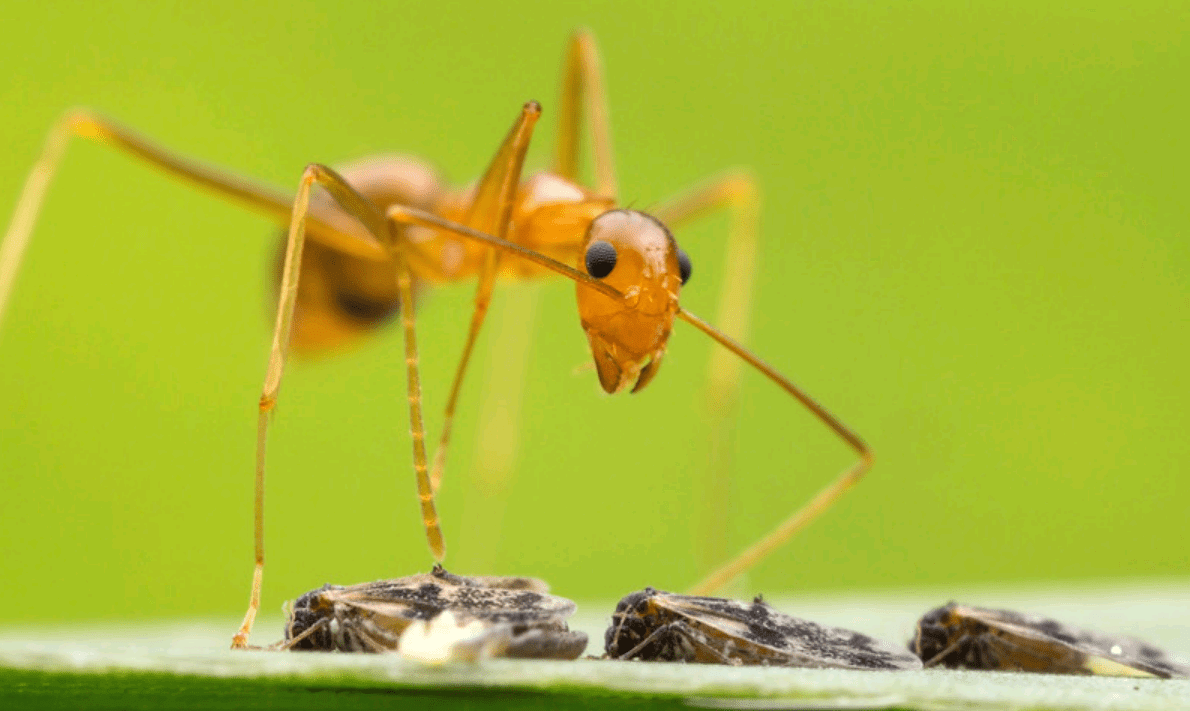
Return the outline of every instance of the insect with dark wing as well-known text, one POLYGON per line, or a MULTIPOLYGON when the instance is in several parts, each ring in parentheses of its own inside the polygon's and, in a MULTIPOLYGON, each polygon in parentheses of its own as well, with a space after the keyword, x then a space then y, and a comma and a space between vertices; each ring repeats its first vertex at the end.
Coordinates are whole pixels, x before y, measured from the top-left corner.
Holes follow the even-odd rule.
POLYGON ((623 598, 617 606, 605 635, 605 650, 608 658, 625 660, 693 662, 697 663, 886 670, 921 669, 921 663, 916 657, 895 646, 852 631, 824 626, 784 614, 772 608, 758 596, 751 604, 721 598, 680 595, 646 588, 623 598))
POLYGON ((1190 677, 1190 666, 1174 661, 1162 650, 1135 639, 1109 636, 1069 626, 1054 620, 1010 611, 962 606, 953 602, 929 612, 918 622, 916 633, 909 646, 921 659, 926 667, 941 666, 950 668, 1071 674, 1170 678, 1175 677, 1190 677))
POLYGON ((402 634, 417 621, 427 622, 449 612, 461 622, 480 622, 483 630, 476 643, 487 647, 487 655, 520 658, 576 659, 587 648, 587 634, 569 630, 565 620, 576 610, 573 601, 547 594, 548 586, 540 579, 511 577, 466 577, 450 574, 438 565, 430 573, 349 586, 328 585, 300 596, 292 606, 281 646, 288 649, 354 652, 397 651, 402 634))

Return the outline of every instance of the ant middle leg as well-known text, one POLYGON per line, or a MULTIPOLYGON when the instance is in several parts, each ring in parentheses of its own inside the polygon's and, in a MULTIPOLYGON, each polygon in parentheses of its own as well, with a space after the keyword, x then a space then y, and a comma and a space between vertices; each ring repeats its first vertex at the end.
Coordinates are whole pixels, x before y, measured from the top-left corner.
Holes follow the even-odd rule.
MULTIPOLYGON (((311 190, 316 183, 325 189, 344 210, 362 224, 374 238, 397 256, 398 286, 402 303, 412 304, 412 289, 408 266, 403 256, 404 251, 390 230, 379 209, 330 168, 319 164, 310 164, 304 171, 293 203, 271 349, 258 410, 254 509, 255 531, 255 564, 249 606, 239 631, 233 638, 232 648, 245 648, 260 605, 264 559, 264 510, 265 458, 269 418, 277 400, 291 336, 303 248, 305 243, 311 190)), ((432 555, 440 562, 445 556, 445 546, 427 473, 424 448, 424 431, 420 407, 421 398, 416 359, 416 343, 410 341, 413 308, 404 308, 402 312, 407 323, 406 358, 409 368, 410 429, 414 447, 414 465, 422 517, 432 555)))

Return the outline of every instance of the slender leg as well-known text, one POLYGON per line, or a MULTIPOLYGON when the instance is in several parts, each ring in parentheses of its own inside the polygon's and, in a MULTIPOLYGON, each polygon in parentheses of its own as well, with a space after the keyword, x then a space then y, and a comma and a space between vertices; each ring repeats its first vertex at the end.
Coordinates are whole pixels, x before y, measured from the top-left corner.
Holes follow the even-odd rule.
POLYGON ((2 323, 6 305, 14 283, 17 271, 27 246, 48 185, 64 152, 68 136, 68 128, 63 121, 53 127, 47 139, 41 156, 30 172, 17 204, 13 217, 0 248, 0 323, 2 323))
POLYGON ((772 530, 735 557, 714 571, 691 589, 690 594, 709 594, 752 567, 824 512, 844 493, 860 481, 873 462, 873 455, 865 443, 853 432, 806 393, 744 347, 689 312, 680 309, 678 317, 693 325, 758 370, 801 403, 849 445, 859 456, 859 460, 841 473, 810 501, 792 513, 772 530))
POLYGON ((475 305, 466 340, 456 370, 444 412, 441 434, 435 453, 430 478, 433 491, 437 492, 440 487, 445 468, 447 454, 453 432, 453 423, 464 377, 472 355, 475 343, 484 321, 489 307, 498 265, 498 253, 490 251, 484 256, 484 262, 477 277, 477 288, 475 298, 475 305))
MULTIPOLYGON (((580 31, 571 36, 565 59, 554 172, 571 180, 577 177, 582 112, 585 107, 593 135, 594 161, 598 192, 603 196, 614 197, 616 189, 608 116, 598 53, 593 37, 587 32, 580 31)), ((521 170, 524 154, 533 126, 530 122, 525 130, 515 126, 480 182, 476 203, 462 223, 471 228, 503 239, 507 237, 507 213, 496 222, 490 221, 502 204, 499 200, 507 199, 509 208, 521 170), (485 189, 500 185, 501 176, 515 175, 517 180, 505 187, 513 192, 497 198, 491 189, 486 194, 492 198, 491 207, 483 208, 479 203, 485 197, 485 189), (523 133, 524 144, 519 151, 510 150, 510 142, 521 139, 523 133), (508 163, 513 158, 518 162, 514 166, 508 163)), ((436 492, 440 486, 462 382, 489 306, 500 252, 494 251, 488 254, 479 274, 473 314, 468 335, 448 398, 441 435, 431 470, 431 481, 436 492)))
POLYGON ((929 660, 923 660, 923 668, 929 668, 936 666, 947 656, 963 645, 970 641, 968 635, 964 634, 957 639, 929 660))
MULTIPOLYGON (((620 660, 630 660, 641 652, 647 646, 655 641, 679 637, 684 638, 690 646, 699 648, 721 664, 731 666, 739 666, 741 662, 726 655, 704 641, 704 636, 695 631, 686 622, 678 621, 666 624, 656 629, 642 641, 627 652, 614 658, 620 660)), ((669 661, 692 662, 695 658, 683 659, 658 658, 645 659, 644 661, 669 661)), ((671 647, 676 649, 677 645, 671 643, 671 647)))
MULTIPOLYGON (((297 294, 301 257, 306 235, 310 193, 315 182, 325 188, 340 206, 355 218, 388 248, 397 248, 377 207, 357 192, 332 170, 322 165, 312 164, 304 171, 293 203, 274 332, 258 413, 254 519, 255 563, 249 607, 239 631, 233 638, 232 648, 245 648, 260 604, 264 558, 264 506, 266 446, 269 416, 276 404, 289 343, 297 294)), ((421 508, 431 551, 437 560, 443 560, 445 549, 431 495, 421 497, 421 508)), ((420 459, 415 456, 415 467, 418 473, 419 496, 429 491, 429 482, 425 476, 424 445, 420 459)), ((422 435, 420 418, 413 425, 416 454, 422 435)), ((405 303, 412 303, 408 278, 401 295, 405 303)), ((417 383, 410 383, 411 392, 417 383)), ((408 272, 402 263, 406 277, 408 272)))
MULTIPOLYGON (((737 341, 746 341, 749 326, 758 238, 759 192, 754 178, 749 173, 733 172, 712 179, 662 203, 651 213, 672 228, 726 207, 730 215, 730 223, 721 293, 715 322, 721 331, 737 341)), ((727 522, 724 503, 730 499, 731 446, 743 363, 724 349, 714 349, 709 363, 707 397, 710 420, 710 460, 702 496, 701 526, 702 536, 698 549, 703 570, 727 558, 727 522)))
MULTIPOLYGON (((595 168, 598 192, 603 196, 614 197, 616 190, 610 134, 598 52, 592 35, 580 30, 571 37, 565 61, 554 172, 571 180, 576 180, 582 108, 586 108, 593 135, 595 168)), ((440 487, 462 381, 490 303, 499 253, 494 251, 489 253, 479 274, 474 310, 467 339, 448 398, 441 437, 434 457, 431 479, 435 492, 440 487)), ((477 209, 487 187, 498 185, 502 175, 520 175, 524 154, 532 128, 531 122, 523 134, 524 145, 517 153, 509 149, 510 142, 519 139, 519 125, 514 127, 480 183, 476 204, 463 222, 467 227, 502 238, 507 238, 507 217, 494 223, 484 217, 494 217, 491 209, 477 209), (506 162, 515 157, 518 161, 514 167, 506 162)), ((507 187, 515 192, 515 183, 507 187)), ((512 193, 507 196, 511 208, 512 193)))
MULTIPOLYGON (((410 427, 417 489, 423 523, 431 552, 437 562, 441 563, 445 556, 445 544, 436 510, 433 491, 429 478, 425 448, 425 436, 421 405, 421 390, 415 327, 414 308, 402 309, 404 329, 410 416, 410 427)), ((307 168, 307 173, 328 191, 339 205, 363 224, 396 258, 397 283, 400 303, 413 304, 412 277, 407 256, 407 243, 397 238, 399 232, 390 229, 386 219, 377 208, 330 168, 320 165, 313 165, 307 168)), ((293 303, 289 307, 291 317, 293 303)))
MULTIPOLYGON (((654 211, 654 215, 671 226, 724 206, 730 209, 732 216, 725 276, 726 285, 719 306, 719 332, 685 310, 678 315, 727 347, 717 351, 711 358, 709 394, 712 417, 712 437, 711 482, 704 500, 708 509, 728 499, 731 421, 739 391, 741 361, 752 365, 801 402, 851 446, 861 456, 857 463, 843 472, 808 503, 794 512, 754 544, 710 574, 691 589, 691 594, 706 594, 716 590, 763 559, 832 505, 836 499, 860 480, 872 464, 872 454, 863 441, 805 393, 733 340, 743 339, 747 333, 758 232, 759 197, 754 179, 746 174, 736 172, 711 181, 664 204, 654 211), (739 360, 730 357, 729 352, 738 356, 739 360)), ((714 522, 708 545, 717 546, 725 539, 725 520, 722 515, 707 513, 708 520, 714 522)))
POLYGON ((293 638, 276 643, 266 648, 270 651, 286 651, 292 648, 311 635, 330 625, 332 619, 325 617, 319 619, 313 624, 308 627, 301 633, 293 638))
POLYGON ((615 199, 617 192, 606 96, 603 85, 601 63, 593 36, 584 29, 574 33, 570 39, 565 60, 553 172, 572 181, 577 181, 582 115, 584 108, 592 133, 596 190, 601 196, 615 199))
MULTIPOLYGON (((532 260, 537 263, 582 281, 591 283, 601 290, 618 296, 619 292, 570 267, 499 237, 495 237, 466 226, 458 224, 429 213, 409 207, 394 206, 389 208, 387 215, 394 228, 407 224, 420 225, 446 231, 471 239, 505 253, 512 253, 532 260)), ((410 310, 405 310, 406 344, 414 343, 414 316, 410 310)), ((415 353, 407 359, 410 370, 410 382, 414 383, 417 359, 415 353)), ((414 443, 416 448, 419 442, 415 438, 414 443)), ((415 402, 411 393, 411 405, 415 402)))
MULTIPOLYGON (((172 175, 284 222, 289 218, 294 198, 280 190, 235 174, 225 169, 207 166, 169 150, 117 123, 85 109, 76 109, 67 113, 51 128, 41 155, 29 174, 0 249, 0 320, 2 320, 23 254, 28 244, 49 184, 61 161, 70 137, 75 136, 106 144, 133 155, 172 175)), ((378 241, 336 215, 309 215, 309 221, 316 227, 319 240, 346 253, 366 258, 387 259, 387 254, 378 241)))
MULTIPOLYGON (((273 340, 258 412, 254 518, 255 563, 249 608, 239 632, 233 639, 233 647, 245 647, 260 601, 263 567, 263 509, 265 446, 269 413, 275 405, 290 336, 302 249, 308 226, 315 228, 318 240, 347 254, 374 259, 387 259, 394 246, 381 213, 329 168, 313 165, 305 171, 296 198, 220 168, 206 166, 173 152, 112 121, 84 109, 71 110, 51 129, 41 156, 30 173, 0 249, 0 318, 11 291, 17 270, 50 181, 63 156, 68 139, 74 135, 107 144, 134 155, 172 175, 281 220, 288 218, 290 226, 273 340), (348 213, 365 226, 367 233, 338 216, 314 214, 309 202, 310 186, 318 181, 348 213)), ((441 561, 445 550, 431 499, 421 504, 432 554, 441 561)), ((428 480, 423 488, 419 480, 419 491, 428 489, 428 480)), ((424 479, 424 455, 421 474, 424 479)))
POLYGON ((504 291, 499 316, 489 326, 490 347, 482 367, 489 374, 476 394, 476 420, 479 424, 474 440, 474 451, 482 454, 482 459, 473 471, 456 509, 467 524, 458 536, 457 549, 468 551, 468 565, 474 569, 492 569, 501 546, 491 546, 491 532, 502 530, 508 503, 508 488, 516 470, 521 414, 540 291, 537 285, 522 284, 504 291))
MULTIPOLYGON (((863 440, 801 389, 743 346, 685 309, 679 309, 677 317, 691 324, 758 371, 809 410, 859 455, 858 461, 840 474, 810 501, 792 513, 771 531, 743 552, 718 569, 693 588, 692 594, 705 594, 721 587, 730 580, 753 566, 824 512, 844 493, 860 481, 873 462, 873 454, 863 440)), ((400 206, 388 208, 387 217, 395 223, 419 225, 449 232, 532 262, 615 299, 621 299, 625 296, 614 288, 582 272, 522 246, 479 232, 424 211, 400 206)))
MULTIPOLYGON (((434 503, 434 493, 427 471, 424 426, 421 404, 422 400, 414 309, 402 309, 402 320, 404 331, 410 426, 418 495, 423 519, 431 550, 437 562, 441 563, 445 555, 445 547, 434 503)), ((404 249, 399 247, 397 251, 400 257, 397 261, 397 281, 401 303, 412 303, 412 279, 404 249)))
MULTIPOLYGON (((475 198, 462 223, 476 230, 494 235, 502 239, 507 237, 509 224, 526 152, 532 136, 533 129, 541 113, 541 106, 536 102, 528 102, 522 109, 521 114, 504 140, 476 188, 475 198)), ((490 304, 500 257, 499 250, 488 250, 479 273, 474 309, 467 337, 453 381, 444 414, 443 428, 434 459, 430 481, 435 492, 440 487, 458 399, 466 371, 490 304)))

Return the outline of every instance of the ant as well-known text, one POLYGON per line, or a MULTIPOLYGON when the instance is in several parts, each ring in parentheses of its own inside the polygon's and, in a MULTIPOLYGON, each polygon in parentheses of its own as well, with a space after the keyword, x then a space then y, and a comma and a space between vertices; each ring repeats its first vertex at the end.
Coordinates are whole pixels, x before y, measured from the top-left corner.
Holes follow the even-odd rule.
MULTIPOLYGON (((829 507, 871 467, 872 453, 861 439, 793 383, 726 334, 745 330, 759 199, 754 180, 745 174, 723 175, 644 212, 618 207, 608 114, 594 37, 580 30, 571 37, 565 58, 557 140, 550 170, 523 177, 523 161, 542 108, 537 102, 527 102, 478 183, 463 189, 446 188, 427 165, 409 158, 381 157, 360 161, 337 171, 316 162, 305 168, 295 195, 187 158, 85 108, 68 112, 51 130, 41 156, 29 174, 0 250, 0 318, 50 180, 72 136, 93 140, 123 150, 176 177, 288 224, 273 337, 258 410, 254 512, 255 561, 249 607, 232 647, 245 648, 260 603, 263 569, 263 516, 265 457, 269 414, 274 410, 289 346, 302 350, 326 349, 379 327, 398 311, 403 323, 413 459, 421 515, 432 556, 441 563, 446 550, 435 505, 462 381, 499 276, 539 277, 554 273, 576 281, 578 309, 600 383, 605 392, 640 391, 657 375, 675 318, 691 324, 798 400, 858 453, 858 460, 770 532, 693 587, 691 593, 708 594, 758 562, 829 507), (431 469, 426 453, 414 309, 414 286, 472 278, 478 282, 471 324, 446 405, 442 434, 431 469), (720 208, 731 211, 729 284, 722 301, 721 331, 679 306, 678 294, 693 268, 668 228, 720 208), (580 128, 585 117, 592 135, 594 186, 579 183, 580 128)), ((731 400, 738 387, 740 364, 717 352, 711 386, 718 402, 731 400)))

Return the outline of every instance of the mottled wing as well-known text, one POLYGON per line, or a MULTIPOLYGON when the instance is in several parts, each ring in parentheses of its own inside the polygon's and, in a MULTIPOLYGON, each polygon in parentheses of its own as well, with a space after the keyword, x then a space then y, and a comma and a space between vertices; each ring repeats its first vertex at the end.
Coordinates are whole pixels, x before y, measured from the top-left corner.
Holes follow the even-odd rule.
POLYGON ((525 589, 450 584, 429 574, 349 586, 337 591, 336 602, 352 606, 375 616, 383 616, 406 620, 427 620, 448 609, 462 617, 469 617, 493 622, 506 622, 532 625, 547 621, 562 620, 573 614, 576 605, 570 600, 525 589))
POLYGON ((496 622, 505 622, 535 625, 547 622, 564 620, 572 615, 576 608, 575 603, 565 598, 529 591, 499 588, 463 587, 454 589, 450 608, 458 613, 496 622))
POLYGON ((437 581, 463 587, 479 587, 526 591, 544 594, 549 593, 549 585, 541 579, 528 577, 504 576, 461 576, 449 573, 440 565, 436 565, 430 574, 411 576, 405 580, 416 579, 420 582, 431 581, 437 581))
POLYGON ((539 578, 509 576, 473 576, 467 579, 474 585, 480 587, 495 588, 511 590, 520 590, 544 594, 548 594, 550 589, 549 584, 539 578))
POLYGON ((414 621, 427 622, 449 611, 456 620, 483 622, 488 628, 505 630, 515 645, 508 645, 513 653, 561 658, 586 644, 585 634, 569 632, 564 621, 575 609, 574 602, 540 592, 547 588, 544 582, 532 578, 456 576, 436 565, 431 573, 347 586, 327 585, 302 596, 295 602, 286 626, 286 648, 309 650, 380 651, 396 649, 401 636, 414 621))
POLYGON ((1115 637, 1069 626, 1048 618, 1021 614, 1013 611, 959 606, 954 607, 955 614, 979 621, 1001 637, 999 646, 1006 651, 1042 658, 1049 662, 1049 671, 1056 672, 1122 676, 1190 677, 1190 667, 1173 660, 1162 650, 1139 640, 1125 637, 1115 637))
POLYGON ((875 670, 921 669, 921 662, 915 655, 900 647, 883 642, 857 632, 825 626, 781 613, 760 600, 749 604, 725 599, 659 593, 653 599, 654 604, 681 618, 689 625, 721 638, 728 639, 741 650, 759 659, 756 663, 805 667, 820 667, 875 670))

